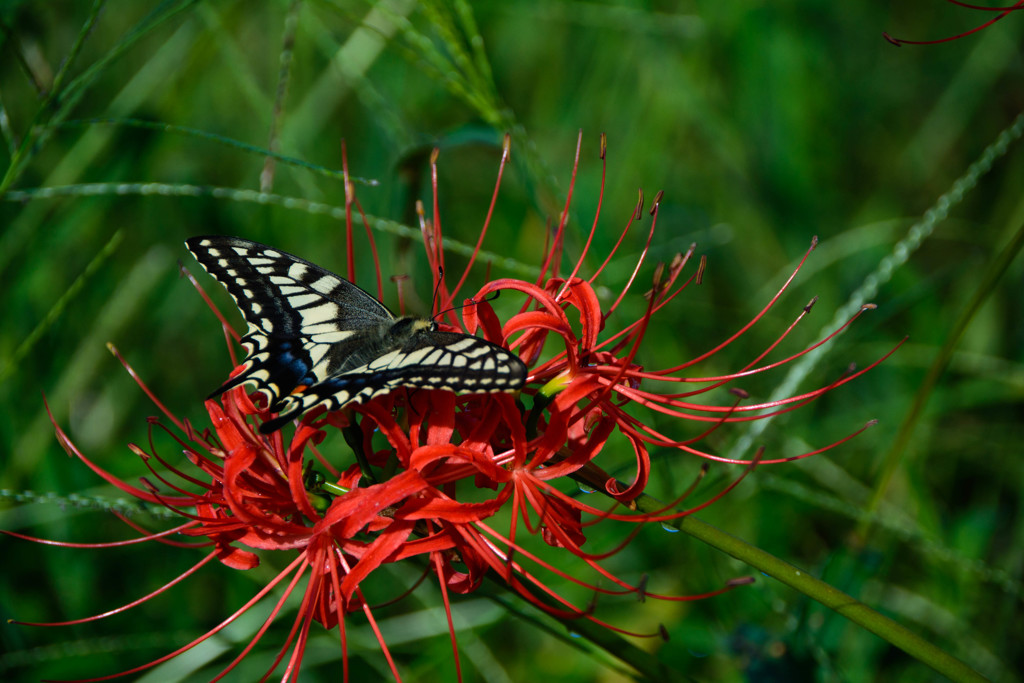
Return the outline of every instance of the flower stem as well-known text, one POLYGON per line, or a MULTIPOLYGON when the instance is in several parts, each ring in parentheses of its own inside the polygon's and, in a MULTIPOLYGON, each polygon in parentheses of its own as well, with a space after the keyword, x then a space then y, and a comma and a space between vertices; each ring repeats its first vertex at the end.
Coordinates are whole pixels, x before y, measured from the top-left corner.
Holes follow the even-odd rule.
MULTIPOLYGON (((932 643, 845 593, 765 551, 690 515, 668 523, 675 528, 712 546, 791 587, 837 612, 844 617, 870 631, 953 681, 987 681, 985 677, 932 643)), ((640 511, 655 512, 663 508, 652 499, 642 495, 637 501, 640 511)))

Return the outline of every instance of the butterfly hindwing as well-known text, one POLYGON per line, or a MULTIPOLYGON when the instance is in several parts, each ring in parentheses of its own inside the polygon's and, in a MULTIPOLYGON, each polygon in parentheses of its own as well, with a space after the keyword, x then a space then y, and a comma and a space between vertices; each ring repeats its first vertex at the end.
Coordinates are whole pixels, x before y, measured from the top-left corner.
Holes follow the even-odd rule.
POLYGON ((212 396, 244 383, 253 383, 279 417, 263 424, 260 431, 271 432, 317 405, 335 411, 347 404, 365 401, 403 386, 476 393, 519 390, 525 381, 527 368, 518 357, 499 346, 473 336, 437 330, 434 321, 406 317, 396 318, 385 306, 353 284, 303 259, 250 241, 230 237, 210 236, 189 238, 185 243, 200 264, 230 292, 249 326, 241 341, 248 354, 241 372, 220 387, 212 396))

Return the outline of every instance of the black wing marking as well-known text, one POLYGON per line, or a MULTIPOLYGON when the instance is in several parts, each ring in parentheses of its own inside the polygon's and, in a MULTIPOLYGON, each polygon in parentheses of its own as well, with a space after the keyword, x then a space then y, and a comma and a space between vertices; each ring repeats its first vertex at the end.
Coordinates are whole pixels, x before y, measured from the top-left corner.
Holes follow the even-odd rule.
POLYGON ((473 336, 435 330, 429 321, 417 321, 431 326, 413 334, 405 346, 387 351, 361 366, 284 397, 270 408, 280 416, 261 425, 261 431, 268 433, 274 431, 299 415, 318 406, 325 406, 329 412, 351 403, 361 403, 401 387, 444 390, 460 393, 488 393, 516 391, 522 388, 527 376, 527 368, 520 358, 497 345, 473 336))
POLYGON ((278 417, 261 425, 263 433, 272 432, 293 418, 319 405, 335 411, 347 404, 365 401, 401 386, 477 393, 519 390, 525 382, 527 369, 518 357, 499 346, 473 336, 439 331, 432 321, 410 318, 396 319, 385 306, 353 284, 301 258, 252 242, 232 237, 206 236, 187 239, 186 245, 201 265, 229 291, 250 327, 241 340, 248 354, 241 372, 213 393, 212 397, 243 383, 253 383, 278 417))
POLYGON ((246 382, 253 382, 272 404, 298 387, 315 384, 340 371, 347 359, 394 323, 394 317, 388 309, 355 285, 313 264, 286 253, 249 241, 230 237, 211 236, 191 238, 185 242, 199 263, 228 290, 248 324, 248 331, 240 341, 248 353, 243 371, 220 387, 211 397, 246 382))

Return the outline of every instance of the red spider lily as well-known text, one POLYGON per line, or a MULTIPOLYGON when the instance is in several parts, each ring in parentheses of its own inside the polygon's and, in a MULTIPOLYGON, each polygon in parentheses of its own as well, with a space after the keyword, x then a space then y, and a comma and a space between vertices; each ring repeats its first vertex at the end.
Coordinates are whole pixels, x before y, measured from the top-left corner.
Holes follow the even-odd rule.
POLYGON ((884 31, 882 36, 891 43, 899 47, 905 44, 918 45, 936 44, 960 39, 983 30, 1015 11, 1024 9, 1024 0, 1019 0, 1010 6, 998 7, 981 6, 967 3, 956 0, 946 0, 952 4, 969 9, 985 12, 995 13, 995 16, 978 26, 955 35, 933 40, 917 41, 894 38, 884 31))
MULTIPOLYGON (((704 260, 687 280, 679 281, 695 249, 656 270, 641 316, 619 331, 605 333, 605 321, 627 296, 646 259, 641 256, 628 283, 612 304, 603 308, 593 285, 642 214, 642 198, 603 264, 585 279, 580 274, 598 223, 596 215, 587 245, 568 277, 558 275, 571 188, 564 213, 544 255, 541 275, 533 282, 501 278, 488 282, 461 308, 452 307, 467 275, 451 290, 439 280, 436 306, 447 325, 515 349, 532 369, 522 394, 533 401, 529 410, 509 394, 456 396, 442 391, 398 391, 339 412, 306 414, 292 436, 260 434, 259 425, 275 417, 252 401, 240 386, 205 404, 213 428, 199 432, 164 408, 139 378, 135 379, 179 431, 168 429, 197 473, 188 473, 150 448, 131 446, 161 485, 133 486, 108 473, 82 454, 55 422, 59 442, 106 481, 139 500, 167 508, 186 521, 171 530, 153 533, 140 529, 140 539, 169 543, 169 533, 198 537, 211 553, 158 591, 110 612, 64 624, 87 622, 125 610, 173 586, 215 558, 233 569, 257 567, 262 553, 285 552, 288 566, 233 615, 189 644, 154 661, 98 680, 140 672, 185 651, 226 627, 280 584, 282 594, 252 641, 214 680, 224 677, 256 646, 293 592, 303 596, 291 630, 267 676, 287 657, 282 680, 296 680, 313 620, 338 631, 347 680, 345 615, 361 611, 375 632, 396 681, 400 675, 360 586, 384 564, 417 559, 437 576, 449 619, 455 665, 461 679, 448 593, 470 594, 492 572, 530 603, 563 619, 584 618, 620 631, 560 595, 542 578, 545 571, 597 594, 688 600, 722 593, 745 580, 735 581, 702 596, 660 596, 604 570, 600 561, 619 551, 645 522, 672 520, 699 510, 725 495, 757 464, 806 457, 809 453, 778 460, 731 461, 700 450, 693 445, 723 424, 764 418, 794 409, 855 378, 873 365, 818 389, 768 404, 708 406, 690 399, 739 379, 771 370, 812 350, 822 342, 778 362, 763 362, 808 311, 810 304, 787 331, 745 367, 730 375, 696 378, 689 370, 738 339, 774 305, 793 277, 752 321, 722 343, 689 362, 663 370, 645 370, 634 361, 652 317, 703 274, 704 260), (648 482, 650 446, 673 448, 714 460, 746 465, 742 474, 699 507, 677 509, 689 491, 656 514, 631 512, 648 482), (709 425, 701 435, 681 441, 662 434, 625 410, 630 405, 709 425), (636 467, 631 483, 621 484, 600 467, 609 438, 616 430, 629 442, 636 467), (637 523, 620 545, 600 550, 585 548, 589 528, 605 519, 637 523), (331 430, 342 430, 357 462, 343 470, 317 447, 331 430), (501 290, 525 298, 520 310, 502 323, 488 299, 501 290), (564 483, 571 479, 608 495, 612 505, 605 510, 582 502, 564 483), (658 393, 651 386, 699 383, 700 388, 688 392, 658 393), (557 565, 536 551, 545 545, 564 554, 557 565), (567 566, 581 562, 596 578, 589 582, 567 566), (547 351, 549 337, 557 342, 558 352, 547 351)), ((430 222, 419 212, 429 262, 441 273, 445 265, 437 203, 435 155, 434 216, 430 222)), ((353 191, 346 179, 347 224, 351 254, 353 191)), ((657 223, 659 194, 646 240, 649 246, 657 223)), ((508 160, 508 138, 500 170, 508 160)), ((224 321, 225 332, 239 338, 224 321)))

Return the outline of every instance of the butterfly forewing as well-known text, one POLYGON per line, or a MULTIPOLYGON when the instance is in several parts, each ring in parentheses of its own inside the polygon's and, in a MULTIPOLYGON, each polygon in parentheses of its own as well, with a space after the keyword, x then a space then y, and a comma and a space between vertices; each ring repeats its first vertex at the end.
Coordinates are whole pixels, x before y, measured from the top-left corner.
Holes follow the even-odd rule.
POLYGON ((468 335, 438 331, 433 321, 395 317, 384 305, 350 282, 298 257, 249 241, 231 237, 207 236, 190 238, 185 243, 200 264, 228 290, 248 323, 248 330, 241 340, 248 354, 240 373, 220 387, 212 396, 244 383, 252 383, 267 399, 270 409, 280 416, 261 425, 261 431, 272 432, 300 414, 321 405, 330 410, 361 402, 403 386, 476 393, 520 390, 526 379, 526 367, 517 356, 490 342, 468 335))

